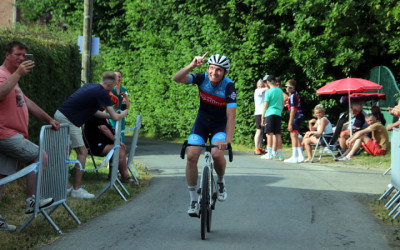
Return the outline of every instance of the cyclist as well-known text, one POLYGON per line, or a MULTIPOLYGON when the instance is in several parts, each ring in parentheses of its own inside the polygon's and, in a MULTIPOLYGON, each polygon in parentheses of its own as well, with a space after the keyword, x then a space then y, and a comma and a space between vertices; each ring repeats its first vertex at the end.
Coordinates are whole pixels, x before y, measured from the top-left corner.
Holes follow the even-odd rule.
MULTIPOLYGON (((211 153, 214 161, 214 167, 218 177, 218 201, 224 201, 227 197, 227 192, 224 177, 226 166, 226 162, 223 151, 227 149, 227 144, 231 142, 233 137, 236 119, 236 92, 234 84, 226 75, 230 67, 230 60, 224 56, 217 54, 211 56, 208 60, 208 69, 206 73, 202 73, 188 74, 195 68, 203 65, 208 52, 201 56, 196 56, 191 63, 176 73, 172 79, 176 82, 190 84, 195 84, 199 87, 200 105, 196 119, 188 139, 188 143, 198 145, 205 143, 211 133, 211 143, 218 145, 218 148, 213 148, 211 153)), ((189 193, 191 198, 188 212, 189 216, 198 217, 200 207, 198 203, 197 185, 198 173, 197 164, 201 151, 201 147, 191 147, 189 146, 187 150, 186 178, 187 180, 189 193)))

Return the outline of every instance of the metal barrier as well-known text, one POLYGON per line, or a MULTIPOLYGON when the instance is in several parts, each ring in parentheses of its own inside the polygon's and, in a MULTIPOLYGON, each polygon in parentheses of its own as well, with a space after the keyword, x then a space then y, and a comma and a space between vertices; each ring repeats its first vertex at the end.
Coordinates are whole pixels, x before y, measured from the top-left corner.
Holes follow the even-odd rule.
POLYGON ((39 162, 37 172, 36 201, 43 197, 47 198, 52 197, 54 201, 51 205, 43 208, 39 208, 39 202, 35 202, 35 205, 33 215, 17 230, 20 232, 40 213, 45 217, 54 228, 57 231, 61 234, 62 232, 50 217, 51 213, 60 205, 63 205, 64 207, 77 223, 80 224, 79 220, 66 203, 68 175, 68 164, 72 163, 76 163, 79 161, 69 161, 69 149, 70 145, 69 124, 60 124, 60 129, 56 131, 52 127, 51 125, 42 126, 40 134, 39 151, 39 162), (46 166, 43 169, 43 151, 46 152, 48 157, 46 166), (51 209, 48 213, 45 211, 51 209))
POLYGON ((114 147, 107 155, 101 166, 98 168, 101 168, 110 161, 110 160, 112 156, 112 164, 111 162, 112 167, 110 170, 111 174, 110 175, 110 180, 106 185, 100 192, 96 197, 96 199, 100 197, 106 191, 111 188, 114 187, 115 189, 124 200, 127 201, 127 200, 121 191, 116 184, 117 183, 118 183, 120 187, 124 190, 127 195, 130 195, 126 188, 123 185, 118 178, 118 174, 119 158, 120 154, 121 132, 121 121, 117 121, 115 125, 114 147))
POLYGON ((386 209, 389 210, 396 204, 398 204, 389 212, 389 216, 391 216, 396 212, 397 212, 393 217, 395 220, 400 214, 400 203, 398 203, 400 200, 400 168, 399 164, 400 160, 400 128, 393 128, 391 139, 391 168, 390 166, 391 174, 391 182, 388 189, 378 200, 382 200, 389 196, 396 189, 396 193, 392 197, 385 205, 386 209))
POLYGON ((137 146, 137 143, 141 126, 142 124, 142 115, 138 115, 136 120, 136 124, 134 128, 126 130, 123 132, 127 132, 131 130, 134 130, 134 134, 133 134, 128 157, 127 165, 128 169, 132 176, 136 181, 139 185, 139 174, 133 163, 133 160, 137 146))

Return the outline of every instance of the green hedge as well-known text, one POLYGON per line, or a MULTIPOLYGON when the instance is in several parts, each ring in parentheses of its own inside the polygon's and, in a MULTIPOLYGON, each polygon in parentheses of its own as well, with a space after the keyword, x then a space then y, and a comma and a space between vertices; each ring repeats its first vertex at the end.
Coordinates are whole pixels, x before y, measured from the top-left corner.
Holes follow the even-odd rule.
MULTIPOLYGON (((57 33, 46 31, 38 31, 31 27, 28 32, 25 30, 14 31, 8 30, 0 30, 0 60, 2 64, 6 55, 4 51, 6 44, 14 40, 22 41, 28 48, 28 53, 34 54, 35 67, 32 72, 22 77, 19 83, 23 92, 27 96, 42 108, 46 112, 53 117, 55 111, 66 99, 70 94, 80 87, 81 70, 81 58, 76 41, 65 41, 57 40, 57 33)), ((44 123, 31 116, 29 127, 30 139, 37 142, 41 127, 44 123)))

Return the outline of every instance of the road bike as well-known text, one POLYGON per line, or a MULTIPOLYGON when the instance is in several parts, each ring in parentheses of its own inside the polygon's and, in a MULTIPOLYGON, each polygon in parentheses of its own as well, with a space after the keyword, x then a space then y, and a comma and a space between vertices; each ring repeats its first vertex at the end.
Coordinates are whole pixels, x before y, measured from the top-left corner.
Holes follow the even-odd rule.
MULTIPOLYGON (((205 238, 205 231, 210 232, 211 228, 212 214, 212 210, 214 210, 218 195, 217 190, 217 184, 214 178, 213 173, 213 163, 211 153, 211 148, 216 148, 219 146, 208 143, 202 144, 201 145, 195 144, 188 144, 187 139, 182 146, 180 158, 184 159, 186 147, 190 146, 194 146, 201 147, 205 149, 204 154, 205 159, 205 163, 203 168, 201 177, 200 186, 197 191, 199 195, 198 202, 200 205, 200 212, 199 216, 201 221, 201 237, 203 241, 205 238)), ((228 143, 229 161, 232 162, 233 158, 232 148, 230 143, 228 143)))

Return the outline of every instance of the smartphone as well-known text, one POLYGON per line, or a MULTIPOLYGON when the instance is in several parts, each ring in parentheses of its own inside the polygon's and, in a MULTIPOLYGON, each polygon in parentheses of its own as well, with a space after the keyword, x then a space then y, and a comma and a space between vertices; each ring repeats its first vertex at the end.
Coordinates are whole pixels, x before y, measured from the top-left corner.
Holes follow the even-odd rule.
POLYGON ((122 111, 126 110, 127 106, 125 103, 122 103, 121 105, 121 109, 122 111))
POLYGON ((33 54, 25 54, 25 61, 32 60, 33 62, 33 54))

